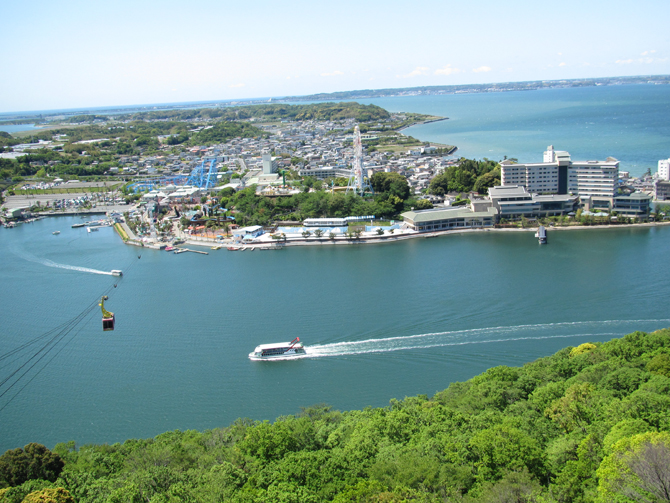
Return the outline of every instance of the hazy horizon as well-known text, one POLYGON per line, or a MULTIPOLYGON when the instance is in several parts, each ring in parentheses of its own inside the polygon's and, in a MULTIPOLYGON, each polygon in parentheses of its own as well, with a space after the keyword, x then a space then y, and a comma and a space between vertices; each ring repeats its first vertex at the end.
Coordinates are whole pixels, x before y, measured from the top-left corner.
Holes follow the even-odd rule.
POLYGON ((200 0, 187 3, 174 1, 136 3, 129 0, 90 2, 74 0, 65 3, 37 0, 28 9, 17 3, 4 3, 0 8, 4 24, 0 39, 5 48, 2 66, 5 77, 0 84, 0 110, 7 112, 83 108, 131 104, 245 100, 260 96, 294 96, 351 89, 388 88, 622 76, 670 74, 670 37, 665 26, 670 10, 670 3, 657 0, 643 0, 632 10, 627 2, 582 2, 567 0, 558 7, 525 0, 507 3, 482 0, 465 4, 427 0, 414 5, 396 1, 341 2, 336 6, 298 0, 287 5, 261 0, 243 4, 200 0))
MULTIPOLYGON (((25 110, 5 111, 0 111, 0 116, 7 115, 49 113, 57 113, 59 112, 68 113, 80 111, 102 111, 127 108, 130 109, 152 107, 169 107, 175 105, 203 105, 216 103, 235 102, 241 102, 242 106, 245 102, 271 100, 280 100, 290 98, 296 98, 310 95, 283 95, 279 96, 266 96, 243 98, 234 98, 188 101, 183 101, 144 103, 116 104, 112 105, 96 105, 65 108, 25 110)), ((618 76, 588 77, 569 79, 546 80, 543 82, 559 82, 563 80, 576 80, 607 79, 651 77, 666 77, 666 75, 636 75, 626 76, 616 75, 618 76)), ((383 89, 403 89, 406 87, 388 88, 369 87, 364 89, 338 90, 329 93, 368 91, 377 91, 383 89)), ((508 81, 506 82, 496 82, 486 83, 491 85, 510 84, 515 84, 534 81, 508 81)), ((459 84, 463 86, 473 86, 481 84, 459 84)), ((313 94, 321 94, 321 92, 310 93, 313 94)), ((423 86, 410 86, 418 88, 423 86)), ((633 83, 629 85, 640 85, 633 83)))

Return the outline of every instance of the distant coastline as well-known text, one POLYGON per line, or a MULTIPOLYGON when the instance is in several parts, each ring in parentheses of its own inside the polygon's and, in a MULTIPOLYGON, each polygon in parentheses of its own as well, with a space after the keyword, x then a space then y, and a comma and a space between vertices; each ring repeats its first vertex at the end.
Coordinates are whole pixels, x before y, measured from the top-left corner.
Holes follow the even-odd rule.
POLYGON ((17 125, 32 121, 37 117, 56 115, 69 116, 84 114, 117 114, 184 109, 193 109, 307 101, 337 101, 402 96, 481 93, 533 90, 556 88, 643 84, 661 85, 670 83, 670 75, 645 75, 643 76, 632 76, 555 80, 545 80, 481 84, 453 85, 357 90, 297 96, 219 100, 152 104, 124 105, 10 112, 0 112, 0 125, 17 125))
POLYGON ((388 97, 427 95, 481 93, 521 91, 557 88, 586 87, 616 85, 651 84, 655 85, 670 84, 670 75, 649 75, 645 76, 617 77, 553 80, 545 80, 481 84, 433 86, 358 90, 328 93, 322 93, 304 96, 295 96, 283 98, 283 101, 309 101, 352 100, 388 97))

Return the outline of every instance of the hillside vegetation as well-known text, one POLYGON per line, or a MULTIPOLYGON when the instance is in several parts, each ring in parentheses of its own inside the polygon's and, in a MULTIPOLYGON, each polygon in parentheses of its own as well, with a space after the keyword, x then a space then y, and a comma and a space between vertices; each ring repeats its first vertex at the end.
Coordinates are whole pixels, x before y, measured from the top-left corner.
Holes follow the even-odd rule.
POLYGON ((583 344, 519 367, 496 366, 466 382, 454 383, 433 397, 419 396, 391 401, 388 407, 340 412, 319 404, 271 423, 240 420, 227 427, 208 431, 171 431, 153 438, 108 445, 57 444, 52 453, 32 445, 5 453, 0 459, 0 478, 8 488, 0 492, 2 502, 33 501, 124 502, 458 502, 595 502, 668 501, 670 482, 670 329, 649 333, 636 332, 603 344, 583 344))
POLYGON ((179 121, 197 119, 214 119, 233 120, 254 118, 268 120, 279 120, 283 119, 299 121, 306 120, 317 120, 321 121, 332 120, 353 119, 362 122, 387 119, 391 116, 386 110, 375 105, 364 105, 354 102, 348 102, 336 103, 330 102, 328 103, 302 104, 298 105, 278 104, 208 108, 188 110, 174 110, 143 112, 120 116, 119 120, 149 120, 166 119, 179 121))

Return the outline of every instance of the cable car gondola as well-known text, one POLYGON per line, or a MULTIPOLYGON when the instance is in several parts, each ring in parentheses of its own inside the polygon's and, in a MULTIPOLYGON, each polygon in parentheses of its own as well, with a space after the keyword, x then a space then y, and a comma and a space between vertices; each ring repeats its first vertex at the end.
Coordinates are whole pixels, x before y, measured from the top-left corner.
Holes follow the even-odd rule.
POLYGON ((114 331, 115 319, 114 313, 107 311, 104 306, 104 301, 109 299, 106 295, 101 298, 100 306, 102 311, 102 321, 103 331, 114 331))

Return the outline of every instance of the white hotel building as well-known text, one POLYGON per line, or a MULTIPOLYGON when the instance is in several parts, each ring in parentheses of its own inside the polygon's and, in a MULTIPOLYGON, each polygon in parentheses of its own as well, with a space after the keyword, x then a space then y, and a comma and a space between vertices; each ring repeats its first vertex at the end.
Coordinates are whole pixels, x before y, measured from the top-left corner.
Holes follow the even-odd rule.
POLYGON ((552 145, 544 153, 544 162, 520 164, 507 160, 501 162, 501 186, 519 185, 525 187, 529 193, 544 194, 568 194, 579 195, 582 199, 590 197, 602 197, 609 198, 614 197, 619 173, 619 161, 609 156, 605 161, 591 161, 573 162, 568 152, 554 150, 552 145))
MULTIPOLYGON (((641 216, 648 214, 650 197, 643 194, 618 191, 619 161, 611 156, 604 161, 585 161, 573 162, 568 152, 554 150, 552 145, 544 153, 543 163, 523 164, 515 163, 509 160, 501 161, 501 187, 523 186, 529 194, 540 195, 556 194, 578 196, 582 206, 587 210, 595 210, 599 209, 614 210, 624 215, 641 216)), ((659 161, 659 171, 662 166, 659 161)))
POLYGON ((659 160, 658 163, 658 179, 665 181, 670 181, 670 157, 669 159, 659 160))

